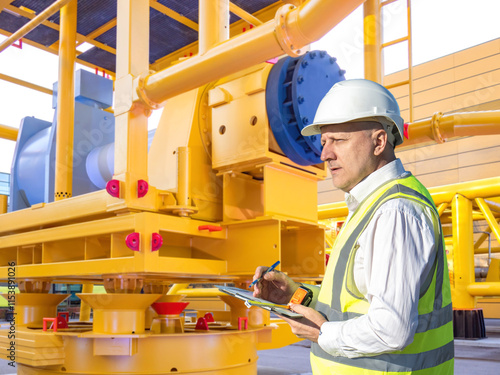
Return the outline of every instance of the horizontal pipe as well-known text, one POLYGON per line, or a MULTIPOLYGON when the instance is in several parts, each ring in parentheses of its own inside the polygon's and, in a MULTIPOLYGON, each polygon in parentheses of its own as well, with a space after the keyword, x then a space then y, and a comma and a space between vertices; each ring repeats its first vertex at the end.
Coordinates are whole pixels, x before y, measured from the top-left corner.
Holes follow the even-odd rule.
POLYGON ((412 123, 408 124, 408 138, 397 150, 420 143, 434 141, 441 143, 447 139, 455 137, 481 135, 491 135, 500 134, 500 111, 496 110, 493 111, 463 112, 443 115, 442 113, 438 112, 431 118, 416 121, 412 123))
MULTIPOLYGON (((493 177, 485 179, 440 186, 434 187, 428 189, 433 199, 436 206, 438 206, 443 203, 450 203, 456 194, 460 194, 468 199, 473 200, 477 198, 486 198, 500 196, 500 177, 493 177)), ((318 216, 319 220, 344 217, 348 215, 348 210, 346 204, 343 202, 336 202, 318 206, 318 216)))
POLYGON ((0 73, 0 79, 12 83, 31 89, 37 91, 50 95, 53 95, 53 90, 32 83, 13 77, 0 73))
POLYGON ((500 296, 500 282, 481 282, 477 283, 473 283, 468 285, 466 289, 469 294, 473 296, 500 296))
POLYGON ((222 295, 226 295, 228 294, 222 292, 217 288, 191 288, 187 289, 179 289, 175 290, 175 293, 169 293, 167 294, 185 295, 188 297, 217 297, 222 295))
POLYGON ((0 124, 0 138, 15 141, 17 141, 18 131, 18 130, 19 129, 0 124))
POLYGON ((0 53, 12 44, 23 37, 38 26, 47 19, 58 11, 64 6, 72 0, 60 0, 55 2, 48 7, 44 10, 37 16, 14 33, 0 44, 0 53))
POLYGON ((202 56, 198 55, 153 74, 147 76, 142 80, 138 80, 136 90, 144 102, 149 104, 153 103, 160 104, 170 98, 254 65, 283 54, 285 50, 297 50, 318 39, 324 35, 361 4, 364 0, 309 0, 284 15, 282 22, 273 20, 252 29, 214 47, 208 51, 202 56), (280 32, 276 32, 279 22, 280 32), (326 13, 330 17, 323 17, 326 13))

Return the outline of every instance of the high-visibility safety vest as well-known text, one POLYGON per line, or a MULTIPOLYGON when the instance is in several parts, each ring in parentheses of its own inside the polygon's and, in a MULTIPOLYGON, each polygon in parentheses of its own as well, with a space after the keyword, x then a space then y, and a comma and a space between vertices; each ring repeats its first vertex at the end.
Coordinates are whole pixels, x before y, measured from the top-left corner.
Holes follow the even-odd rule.
POLYGON ((370 304, 355 286, 353 272, 354 258, 358 240, 379 207, 389 200, 399 198, 409 199, 430 208, 434 214, 434 229, 437 243, 433 267, 421 287, 418 304, 418 325, 412 343, 402 350, 373 356, 350 358, 339 356, 333 356, 324 351, 317 343, 312 343, 311 352, 311 364, 314 374, 331 374, 368 375, 383 374, 452 375, 454 370, 454 350, 451 296, 446 257, 444 249, 444 240, 437 210, 428 191, 417 179, 407 172, 400 177, 384 184, 362 202, 346 224, 337 238, 333 248, 315 308, 326 316, 329 321, 343 321, 364 315, 368 312, 370 304))

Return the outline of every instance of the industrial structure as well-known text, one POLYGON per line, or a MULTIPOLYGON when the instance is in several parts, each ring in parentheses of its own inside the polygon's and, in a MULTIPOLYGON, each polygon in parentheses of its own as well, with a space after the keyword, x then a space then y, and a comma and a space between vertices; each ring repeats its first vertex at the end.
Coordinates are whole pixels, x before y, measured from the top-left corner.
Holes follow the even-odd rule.
MULTIPOLYGON (((18 129, 0 124, 0 137, 16 141, 10 184, 9 205, 4 194, 0 198, 0 280, 19 287, 20 293, 5 295, 15 314, 11 326, 0 331, 0 357, 16 361, 18 374, 169 374, 257 374, 257 350, 284 346, 296 340, 284 322, 228 296, 220 296, 225 304, 213 302, 220 293, 214 288, 193 288, 188 285, 231 283, 246 289, 257 266, 281 262, 279 269, 298 281, 321 282, 329 247, 348 210, 329 186, 327 172, 319 157, 321 150, 319 138, 303 138, 299 131, 313 120, 319 101, 334 83, 344 79, 344 71, 326 51, 312 51, 308 47, 364 2, 366 78, 383 83, 395 93, 408 119, 407 140, 396 152, 417 176, 422 143, 439 149, 459 137, 471 145, 475 135, 498 135, 500 84, 489 86, 491 95, 474 104, 416 111, 429 96, 418 87, 431 73, 411 67, 411 3, 407 0, 408 36, 382 44, 381 9, 395 0, 290 0, 195 0, 189 1, 7 0, 0 3, 0 32, 9 37, 0 44, 0 52, 19 40, 59 55, 59 78, 52 91, 3 74, 0 78, 53 95, 54 120, 50 122, 26 116, 18 129), (83 284, 79 322, 71 321, 57 306, 68 296, 49 292, 53 283, 83 284), (405 41, 408 45, 409 69, 384 78, 381 64, 383 48, 405 41), (148 118, 153 111, 163 111, 157 129, 148 132, 148 118), (96 73, 74 69, 75 61, 96 69, 96 73), (75 47, 84 42, 94 47, 80 54, 75 47), (104 285, 105 291, 94 292, 94 285, 104 285), (206 305, 197 302, 201 297, 211 297, 206 305)), ((474 254, 498 252, 500 204, 500 179, 493 174, 429 186, 445 229, 455 312, 456 335, 471 338, 485 337, 481 304, 488 304, 488 314, 497 315, 496 300, 477 298, 500 296, 500 262, 492 256, 478 274, 487 281, 476 282, 474 254)), ((498 40, 491 48, 498 60, 498 40)))

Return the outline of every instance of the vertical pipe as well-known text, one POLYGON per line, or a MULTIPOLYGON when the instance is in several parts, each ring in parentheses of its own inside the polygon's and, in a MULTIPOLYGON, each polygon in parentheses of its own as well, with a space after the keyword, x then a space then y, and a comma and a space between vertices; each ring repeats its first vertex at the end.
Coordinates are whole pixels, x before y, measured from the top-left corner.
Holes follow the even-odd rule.
POLYGON ((472 201, 457 193, 452 200, 452 217, 453 239, 453 256, 454 284, 452 288, 453 307, 456 309, 462 309, 475 308, 475 298, 467 292, 467 286, 475 282, 474 261, 473 225, 472 212, 472 201))
POLYGON ((383 69, 382 62, 382 58, 381 41, 382 37, 381 8, 378 0, 367 0, 364 4, 364 68, 365 78, 382 84, 382 73, 383 69))
POLYGON ((137 198, 137 181, 141 179, 147 180, 147 165, 148 111, 139 104, 132 104, 132 80, 149 71, 149 23, 150 9, 148 1, 126 0, 119 0, 117 4, 117 44, 115 94, 115 143, 114 178, 125 182, 123 196, 127 203, 137 198))
MULTIPOLYGON (((87 303, 82 299, 81 301, 80 310, 79 321, 90 321, 90 316, 91 308, 89 304, 87 303)), ((93 293, 93 289, 94 285, 92 284, 82 284, 82 293, 93 293)))
POLYGON ((72 0, 60 10, 59 69, 59 73, 57 103, 57 122, 56 145, 55 176, 55 200, 61 200, 72 196, 73 145, 74 123, 74 71, 76 52, 77 0, 72 0))
POLYGON ((191 206, 191 185, 190 176, 191 172, 190 163, 190 153, 188 147, 179 147, 177 152, 178 158, 178 181, 177 204, 180 206, 191 206))
POLYGON ((200 0, 199 3, 199 54, 200 56, 204 54, 214 46, 221 42, 229 39, 229 0, 200 0))
POLYGON ((8 213, 7 212, 8 206, 8 196, 6 195, 0 195, 0 214, 8 213))

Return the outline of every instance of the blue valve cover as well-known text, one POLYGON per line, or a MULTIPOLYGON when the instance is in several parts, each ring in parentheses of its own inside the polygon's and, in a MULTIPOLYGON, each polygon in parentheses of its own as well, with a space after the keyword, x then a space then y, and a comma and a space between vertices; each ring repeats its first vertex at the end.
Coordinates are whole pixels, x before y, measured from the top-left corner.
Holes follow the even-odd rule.
POLYGON ((339 68, 335 58, 330 56, 324 51, 311 51, 297 58, 287 57, 280 59, 273 67, 268 78, 266 90, 266 107, 271 128, 278 144, 287 157, 297 164, 305 166, 321 163, 321 144, 319 135, 307 137, 302 136, 300 132, 304 127, 312 123, 320 102, 324 96, 334 84, 345 79, 345 72, 339 68))

